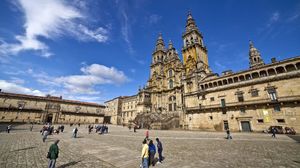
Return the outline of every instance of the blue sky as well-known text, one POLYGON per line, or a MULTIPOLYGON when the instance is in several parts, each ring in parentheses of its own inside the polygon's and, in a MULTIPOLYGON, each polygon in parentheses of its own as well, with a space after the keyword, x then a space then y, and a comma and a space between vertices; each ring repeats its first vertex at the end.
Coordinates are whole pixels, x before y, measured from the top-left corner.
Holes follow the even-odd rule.
POLYGON ((51 94, 65 98, 100 103, 118 96, 136 94, 139 87, 145 85, 148 79, 151 56, 158 34, 162 33, 165 43, 171 40, 180 54, 182 43, 181 36, 185 28, 185 24, 188 11, 191 11, 198 27, 204 37, 204 42, 208 49, 209 64, 212 70, 218 73, 230 69, 234 72, 247 69, 249 65, 248 58, 249 40, 253 41, 256 48, 258 48, 265 62, 269 63, 271 58, 275 57, 279 60, 300 55, 300 1, 294 0, 251 0, 246 1, 230 0, 167 0, 163 1, 155 0, 132 0, 128 1, 122 0, 101 0, 97 1, 89 0, 2 0, 0 4, 0 87, 3 91, 37 95, 51 94))

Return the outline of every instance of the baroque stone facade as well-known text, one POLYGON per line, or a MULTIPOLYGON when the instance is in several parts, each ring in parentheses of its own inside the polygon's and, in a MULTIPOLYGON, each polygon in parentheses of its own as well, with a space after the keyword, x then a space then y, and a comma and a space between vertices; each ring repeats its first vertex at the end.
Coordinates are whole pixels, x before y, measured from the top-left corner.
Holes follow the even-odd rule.
POLYGON ((56 97, 48 95, 45 97, 20 94, 1 92, 0 90, 0 122, 23 122, 44 123, 48 122, 55 123, 103 123, 105 106, 94 103, 89 103, 77 101, 69 100, 62 99, 62 97, 56 97))
MULTIPOLYGON (((171 41, 166 48, 161 34, 159 34, 152 57, 152 61, 150 67, 150 76, 146 86, 139 90, 137 97, 137 105, 135 109, 132 109, 142 122, 148 120, 146 116, 151 118, 149 125, 153 127, 162 128, 164 124, 170 124, 169 128, 174 127, 174 122, 178 122, 175 127, 180 127, 184 129, 211 130, 215 130, 220 131, 229 128, 234 131, 261 131, 266 129, 270 126, 294 127, 296 131, 300 132, 300 108, 299 104, 300 100, 300 56, 279 61, 273 58, 271 64, 265 64, 258 49, 255 48, 253 42, 250 41, 249 52, 249 69, 233 73, 231 70, 225 71, 220 76, 212 71, 209 66, 207 51, 202 35, 197 26, 190 12, 187 17, 185 33, 182 34, 183 46, 181 51, 183 60, 181 61, 176 50, 171 41), (144 118, 138 115, 144 115, 144 118)), ((132 117, 126 108, 121 108, 122 118, 121 120, 127 123, 127 114, 132 117)), ((121 103, 122 107, 127 105, 121 103)))

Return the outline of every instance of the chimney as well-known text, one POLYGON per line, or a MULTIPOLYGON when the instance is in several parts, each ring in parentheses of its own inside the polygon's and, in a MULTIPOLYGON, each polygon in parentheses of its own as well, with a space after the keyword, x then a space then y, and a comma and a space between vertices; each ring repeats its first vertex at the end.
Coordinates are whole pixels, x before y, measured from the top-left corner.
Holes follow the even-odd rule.
POLYGON ((271 58, 271 63, 276 63, 277 61, 275 57, 271 58))

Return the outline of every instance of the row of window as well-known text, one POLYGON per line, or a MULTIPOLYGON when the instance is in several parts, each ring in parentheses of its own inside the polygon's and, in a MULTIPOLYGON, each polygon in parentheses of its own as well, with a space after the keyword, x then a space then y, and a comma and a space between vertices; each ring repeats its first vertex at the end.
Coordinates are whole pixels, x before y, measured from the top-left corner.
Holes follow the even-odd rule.
POLYGON ((263 77, 275 75, 287 72, 295 71, 300 69, 300 62, 299 62, 295 64, 289 64, 285 66, 280 66, 275 68, 271 68, 266 70, 262 70, 258 72, 254 72, 250 74, 247 74, 233 77, 226 79, 221 80, 204 84, 199 84, 199 89, 203 90, 214 87, 221 86, 238 82, 263 77))

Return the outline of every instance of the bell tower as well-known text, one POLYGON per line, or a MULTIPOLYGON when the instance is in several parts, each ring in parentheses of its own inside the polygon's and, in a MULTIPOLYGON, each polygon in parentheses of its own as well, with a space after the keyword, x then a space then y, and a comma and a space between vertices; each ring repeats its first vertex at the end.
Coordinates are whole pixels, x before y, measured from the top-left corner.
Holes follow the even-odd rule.
POLYGON ((188 73, 192 72, 196 70, 202 70, 206 72, 210 72, 208 63, 207 50, 203 42, 203 37, 196 24, 195 21, 192 16, 191 12, 189 12, 187 16, 186 27, 185 31, 182 36, 183 42, 182 52, 183 58, 183 63, 185 67, 186 73, 188 73))
POLYGON ((156 42, 155 48, 153 53, 152 54, 152 62, 150 68, 151 66, 150 78, 154 76, 160 75, 164 75, 162 73, 163 63, 164 59, 165 61, 166 55, 166 50, 163 38, 162 39, 162 34, 160 33, 156 42))
POLYGON ((254 46, 252 41, 250 39, 249 44, 249 64, 250 68, 253 68, 258 67, 264 65, 264 62, 262 58, 261 57, 259 50, 257 50, 254 46))

